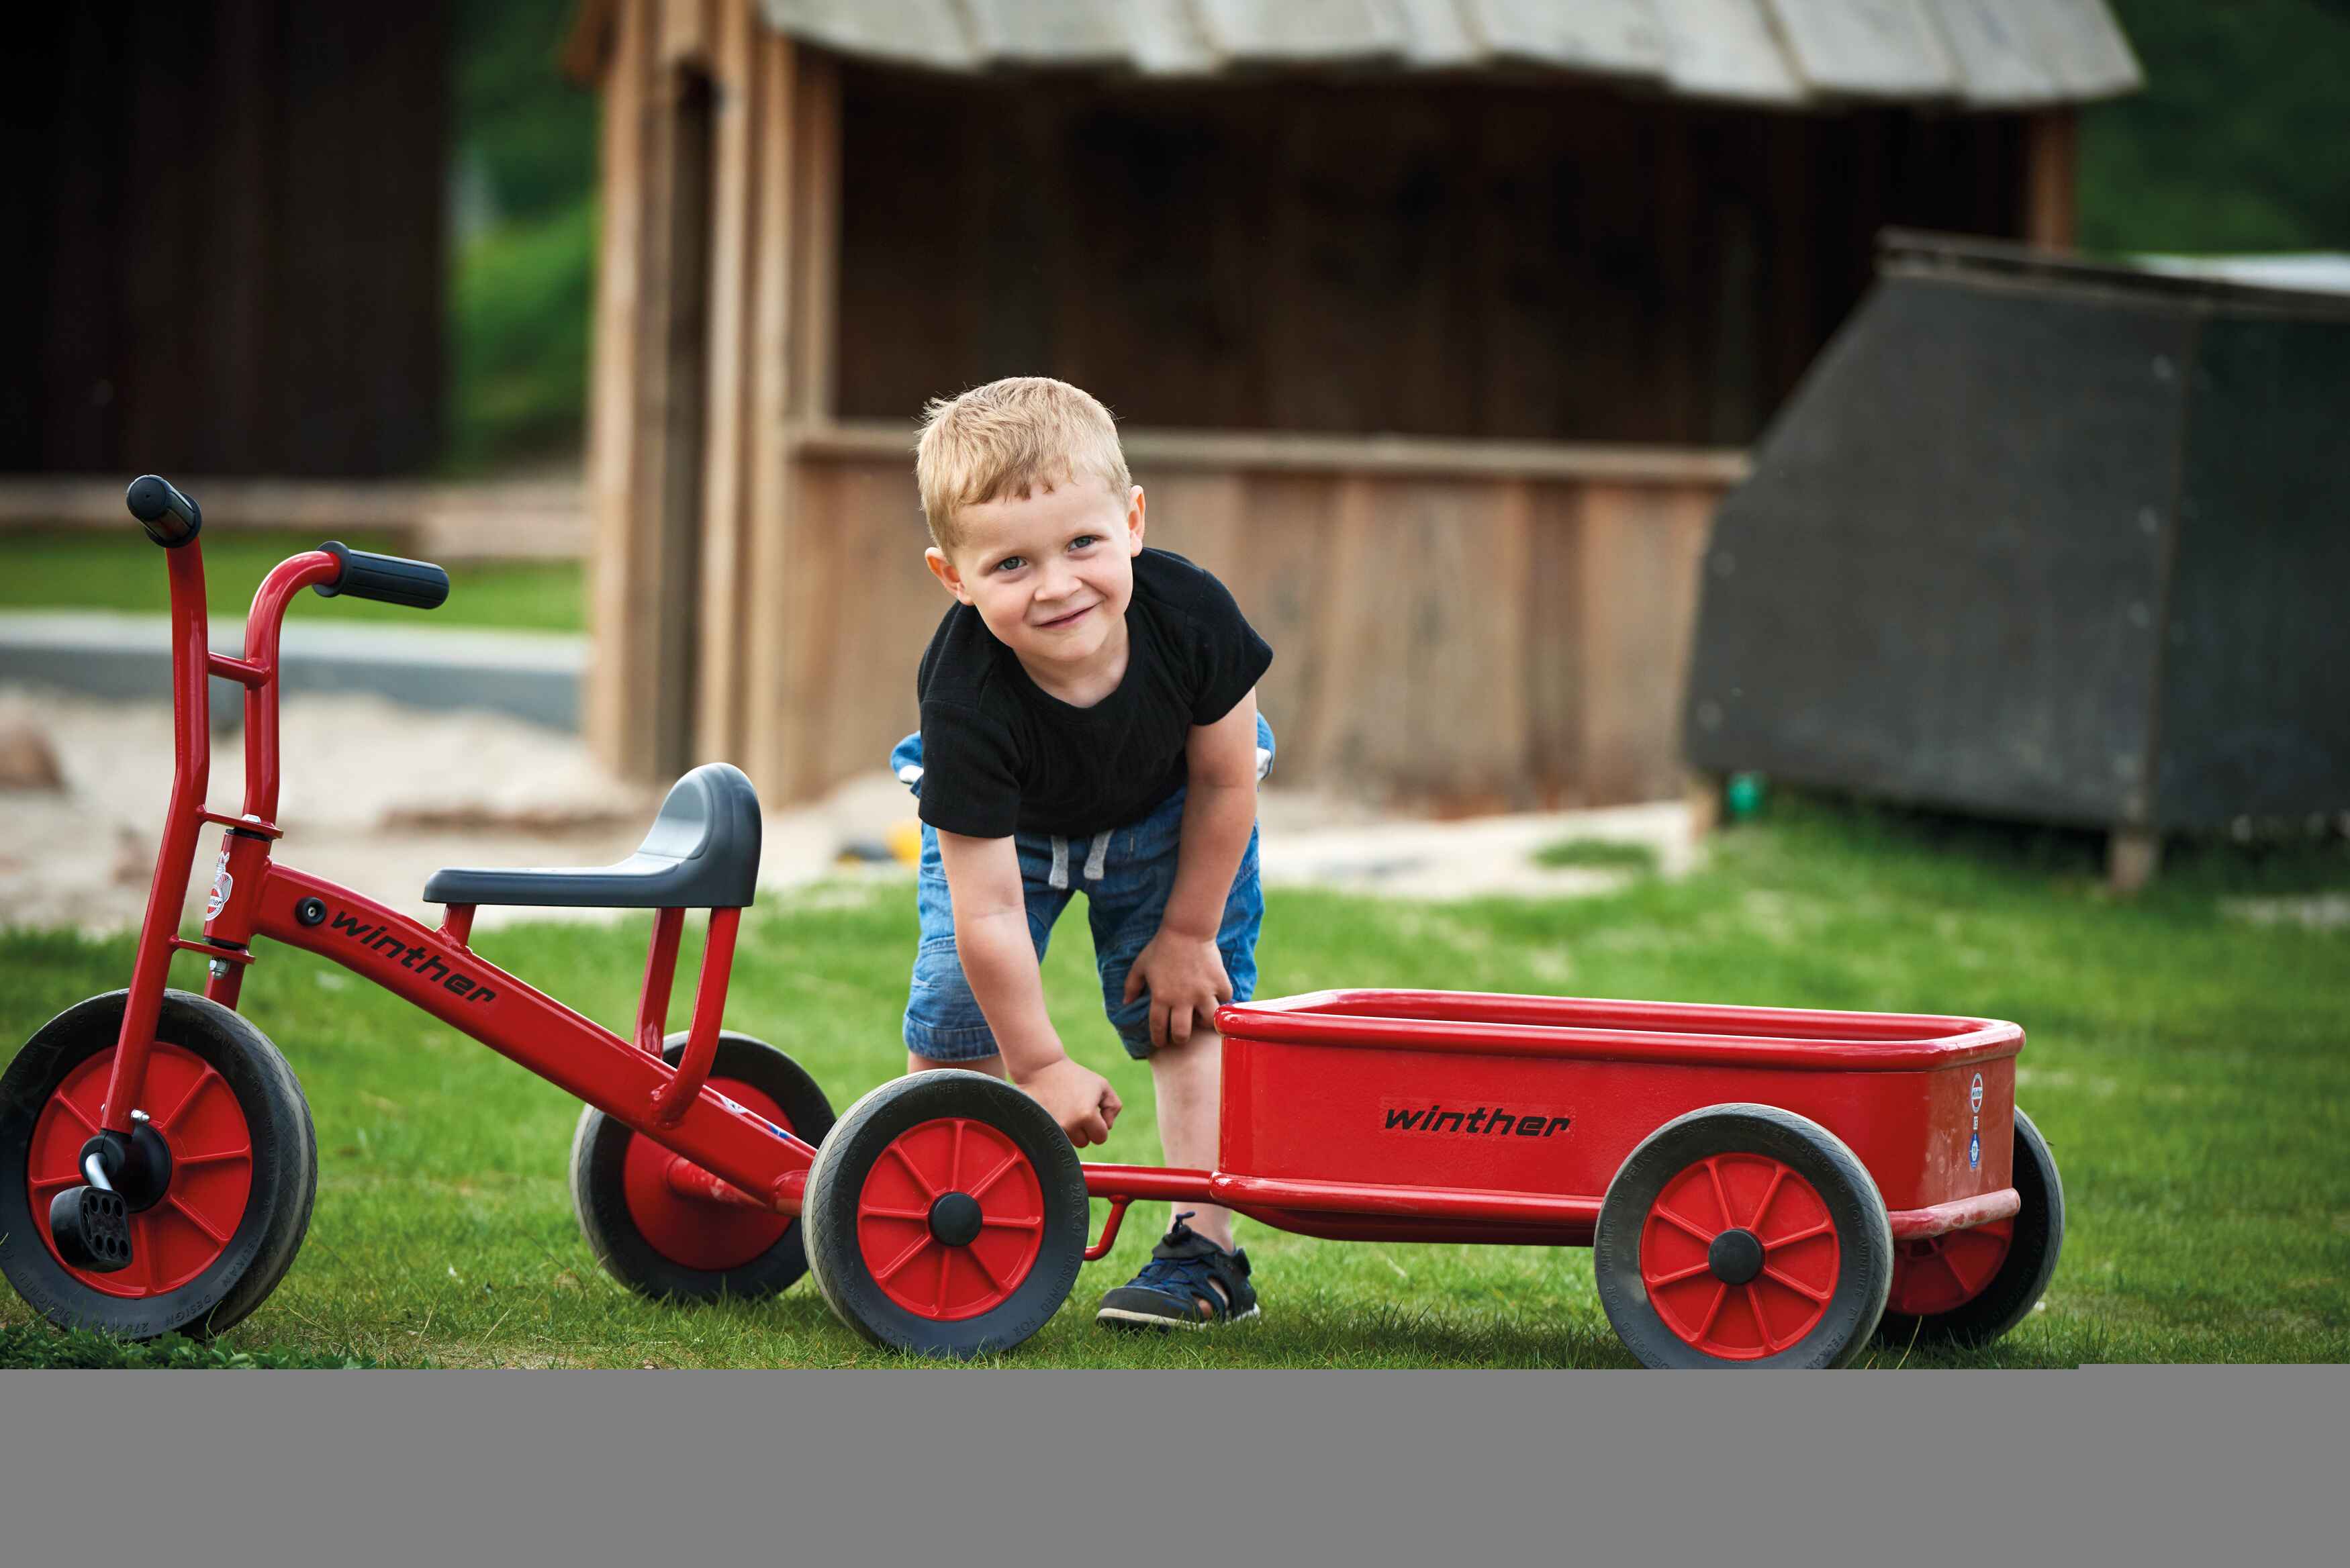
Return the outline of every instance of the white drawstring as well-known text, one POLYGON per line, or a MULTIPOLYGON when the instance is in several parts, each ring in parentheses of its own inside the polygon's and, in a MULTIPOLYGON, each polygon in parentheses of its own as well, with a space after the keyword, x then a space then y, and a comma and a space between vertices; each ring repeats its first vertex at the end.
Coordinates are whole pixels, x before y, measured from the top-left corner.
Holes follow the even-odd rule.
MULTIPOLYGON (((1107 856, 1113 830, 1106 829, 1093 836, 1082 872, 1085 880, 1100 881, 1105 875, 1107 856)), ((1055 891, 1068 888, 1069 842, 1066 838, 1055 836, 1052 838, 1053 860, 1047 886, 1055 891)))

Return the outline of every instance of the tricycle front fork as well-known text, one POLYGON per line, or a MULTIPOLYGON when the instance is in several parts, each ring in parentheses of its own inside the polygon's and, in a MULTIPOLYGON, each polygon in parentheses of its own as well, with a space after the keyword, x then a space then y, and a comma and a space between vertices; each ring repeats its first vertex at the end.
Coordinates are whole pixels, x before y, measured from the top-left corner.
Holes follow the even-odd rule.
POLYGON ((247 618, 244 657, 234 658, 211 650, 201 542, 193 534, 165 550, 172 601, 172 675, 174 710, 174 765, 171 794, 101 1117, 104 1129, 129 1136, 174 950, 203 953, 212 966, 205 994, 234 1008, 242 969, 248 963, 252 900, 266 866, 279 789, 276 669, 284 613, 292 597, 306 586, 334 581, 342 567, 334 556, 323 551, 304 552, 277 565, 257 590, 247 618), (210 774, 210 678, 218 675, 245 688, 244 811, 234 818, 206 810, 210 774), (176 935, 203 826, 209 821, 225 828, 203 943, 187 941, 176 935))

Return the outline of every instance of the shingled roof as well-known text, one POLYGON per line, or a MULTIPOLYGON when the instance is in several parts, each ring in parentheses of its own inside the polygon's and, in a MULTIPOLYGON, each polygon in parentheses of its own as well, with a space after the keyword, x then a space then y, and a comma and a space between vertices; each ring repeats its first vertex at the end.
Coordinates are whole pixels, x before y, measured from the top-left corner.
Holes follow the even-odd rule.
POLYGON ((1985 109, 2043 107, 2116 96, 2142 85, 2137 60, 2105 0, 759 0, 769 25, 799 39, 866 59, 958 73, 1044 67, 1103 68, 1158 77, 1206 77, 1314 69, 1467 74, 1571 74, 1641 82, 1674 95, 1794 109, 1888 100, 1985 109))

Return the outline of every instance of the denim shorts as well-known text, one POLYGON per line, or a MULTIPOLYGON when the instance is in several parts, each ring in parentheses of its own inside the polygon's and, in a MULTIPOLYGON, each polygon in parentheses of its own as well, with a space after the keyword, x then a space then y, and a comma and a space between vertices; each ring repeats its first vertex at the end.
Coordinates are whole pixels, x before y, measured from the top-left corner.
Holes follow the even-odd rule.
MULTIPOLYGON (((1186 790, 1180 789, 1140 821, 1100 833, 1090 839, 1019 833, 1014 835, 1032 940, 1041 961, 1053 927, 1076 890, 1084 890, 1106 1012, 1130 1056, 1145 1060, 1151 1053, 1148 992, 1126 1003, 1124 987, 1133 960, 1159 931, 1176 874, 1186 790)), ((998 1054, 994 1038, 965 978, 956 952, 951 899, 935 829, 923 825, 917 898, 920 935, 903 1027, 908 1051, 938 1062, 976 1061, 998 1054)), ((1255 949, 1263 916, 1257 833, 1253 826, 1217 931, 1217 947, 1238 1002, 1251 1000, 1257 977, 1255 949)), ((900 741, 891 753, 890 769, 920 797, 922 742, 918 732, 900 741)), ((1262 713, 1257 718, 1257 774, 1261 780, 1271 768, 1275 742, 1262 713)))

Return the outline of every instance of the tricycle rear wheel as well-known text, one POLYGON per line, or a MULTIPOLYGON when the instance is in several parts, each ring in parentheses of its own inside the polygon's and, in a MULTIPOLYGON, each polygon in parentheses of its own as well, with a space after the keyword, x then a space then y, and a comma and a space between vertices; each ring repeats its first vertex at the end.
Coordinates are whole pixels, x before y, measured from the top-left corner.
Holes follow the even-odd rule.
POLYGON ((965 1357, 1010 1350, 1043 1327, 1066 1302, 1083 1260, 1088 1215, 1084 1172, 1074 1147, 1050 1114, 1021 1090, 984 1074, 943 1069, 893 1080, 863 1097, 842 1116, 810 1171, 804 1210, 812 1272, 825 1298, 843 1322, 876 1345, 919 1355, 965 1357))
POLYGON ((1676 1118, 1653 1133, 1624 1161, 1605 1196, 1595 1240, 1595 1277, 1603 1305, 1627 1347, 1648 1366, 1842 1366, 1865 1347, 1886 1304, 1893 1245, 1886 1207, 1866 1167, 1840 1139, 1810 1119, 1765 1105, 1713 1106, 1676 1118))
POLYGON ((0 1269, 27 1303, 55 1324, 143 1340, 175 1333, 207 1338, 242 1320, 266 1298, 290 1268, 307 1231, 317 1180, 315 1136, 307 1100, 280 1053, 249 1021, 201 995, 168 989, 163 992, 140 1106, 170 1155, 168 1186, 127 1218, 132 1253, 127 1267, 105 1272, 70 1264, 49 1230, 55 1195, 80 1187, 80 1150, 98 1129, 129 993, 122 990, 92 998, 59 1013, 32 1037, 0 1076, 0 1269))
POLYGON ((2029 1315, 2044 1294, 2062 1250, 2064 1215, 2061 1179, 2047 1144, 2029 1116, 2020 1107, 2013 1112, 2013 1183, 2022 1201, 2014 1218, 1900 1245, 1897 1250, 1889 1302, 1878 1332, 1887 1343, 1978 1346, 2003 1336, 2029 1315))
MULTIPOLYGON (((575 1131, 568 1174, 575 1212, 584 1236, 607 1272, 629 1289, 655 1301, 761 1299, 782 1293, 807 1272, 801 1220, 760 1210, 723 1206, 678 1196, 669 1186, 666 1168, 677 1156, 592 1106, 584 1108, 575 1131)), ((834 1125, 831 1107, 820 1086, 785 1054, 746 1034, 727 1031, 720 1033, 708 1085, 809 1144, 819 1144, 834 1125)), ((681 1031, 665 1040, 663 1057, 673 1067, 681 1059, 690 1035, 681 1031)))

